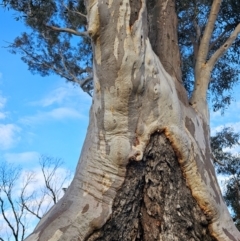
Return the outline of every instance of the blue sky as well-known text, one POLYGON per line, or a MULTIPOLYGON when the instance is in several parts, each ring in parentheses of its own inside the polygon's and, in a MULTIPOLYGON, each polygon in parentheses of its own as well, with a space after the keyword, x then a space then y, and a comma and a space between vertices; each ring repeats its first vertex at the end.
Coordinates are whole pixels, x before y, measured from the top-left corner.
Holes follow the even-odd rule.
MULTIPOLYGON (((91 102, 91 98, 78 87, 64 81, 66 80, 54 75, 44 78, 38 75, 33 75, 28 71, 28 67, 21 60, 19 55, 11 55, 6 48, 2 48, 9 42, 13 41, 15 37, 25 30, 23 23, 15 21, 13 13, 3 10, 0 6, 0 161, 4 160, 9 161, 22 166, 26 169, 36 169, 38 165, 38 159, 40 154, 46 154, 55 157, 62 158, 65 162, 65 168, 74 171, 77 163, 85 136, 88 124, 88 115, 91 102)), ((226 112, 223 117, 219 112, 211 114, 211 120, 212 134, 219 130, 224 126, 232 126, 235 130, 240 132, 240 90, 239 86, 235 90, 234 97, 235 101, 226 112)), ((237 147, 234 151, 240 151, 237 147)))
MULTIPOLYGON (((38 163, 38 154, 47 154, 56 157, 63 158, 66 163, 66 167, 72 170, 75 168, 85 136, 88 123, 88 113, 91 102, 91 98, 81 90, 78 86, 74 86, 70 83, 66 83, 65 80, 55 75, 44 77, 38 75, 34 75, 29 72, 27 65, 22 62, 19 55, 13 55, 4 47, 22 32, 27 29, 22 22, 14 20, 14 13, 0 8, 0 159, 20 164, 27 168, 31 168, 38 163)), ((234 97, 236 101, 231 106, 222 117, 219 112, 211 114, 211 120, 212 134, 224 126, 232 126, 236 131, 240 131, 240 116, 239 112, 240 108, 239 85, 235 92, 234 97)))
MULTIPOLYGON (((14 20, 14 13, 0 8, 0 160, 10 161, 28 168, 32 168, 38 164, 38 154, 46 154, 55 157, 63 158, 66 164, 66 168, 74 169, 77 163, 85 136, 88 123, 88 113, 91 102, 91 98, 81 90, 78 86, 74 86, 70 83, 66 83, 65 80, 55 75, 44 77, 38 75, 34 75, 29 72, 27 65, 22 62, 19 55, 12 55, 4 47, 22 32, 27 29, 22 22, 14 20)), ((211 114, 211 120, 212 134, 219 130, 224 126, 232 126, 236 131, 240 131, 240 99, 239 94, 240 90, 239 85, 235 91, 234 97, 235 101, 226 112, 223 117, 219 112, 211 114)))
MULTIPOLYGON (((39 166, 39 155, 43 154, 51 156, 55 158, 62 158, 65 163, 63 167, 58 170, 58 180, 63 179, 66 174, 71 178, 73 177, 66 172, 67 168, 74 172, 85 136, 88 123, 88 113, 91 102, 91 98, 78 87, 66 82, 57 76, 42 77, 38 75, 33 75, 28 71, 28 67, 21 61, 20 56, 10 54, 4 46, 25 30, 24 25, 20 22, 14 21, 14 16, 12 12, 4 11, 0 6, 0 162, 7 161, 23 167, 21 175, 21 180, 15 188, 13 193, 17 196, 28 171, 33 171, 35 174, 34 180, 28 187, 29 193, 36 189, 37 182, 37 189, 42 190, 44 181, 39 166)), ((2 217, 0 213, 0 236, 4 237, 7 233, 6 223, 2 221, 2 217)), ((28 233, 32 230, 36 224, 36 219, 27 216, 29 228, 28 233)), ((48 205, 49 201, 47 197, 43 203, 43 211, 48 205)), ((11 219, 12 213, 9 211, 7 216, 11 219)))
POLYGON ((81 90, 78 86, 74 86, 70 83, 66 83, 64 79, 54 75, 46 77, 31 74, 28 70, 27 65, 22 62, 19 55, 12 55, 4 46, 9 42, 13 41, 15 37, 25 30, 23 23, 14 20, 14 14, 0 8, 0 90, 0 159, 10 161, 22 165, 26 168, 31 168, 38 164, 38 154, 45 154, 64 159, 67 168, 74 170, 77 163, 86 132, 88 121, 88 113, 91 102, 91 98, 81 90))

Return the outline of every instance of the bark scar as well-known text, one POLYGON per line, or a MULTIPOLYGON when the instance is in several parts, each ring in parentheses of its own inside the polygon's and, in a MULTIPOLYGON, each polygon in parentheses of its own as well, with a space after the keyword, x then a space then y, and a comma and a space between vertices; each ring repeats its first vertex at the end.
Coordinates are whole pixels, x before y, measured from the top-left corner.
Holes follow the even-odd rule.
POLYGON ((130 27, 134 25, 134 23, 138 20, 140 11, 142 7, 142 1, 140 0, 141 1, 137 0, 132 0, 128 1, 130 2, 131 15, 130 16, 130 27))

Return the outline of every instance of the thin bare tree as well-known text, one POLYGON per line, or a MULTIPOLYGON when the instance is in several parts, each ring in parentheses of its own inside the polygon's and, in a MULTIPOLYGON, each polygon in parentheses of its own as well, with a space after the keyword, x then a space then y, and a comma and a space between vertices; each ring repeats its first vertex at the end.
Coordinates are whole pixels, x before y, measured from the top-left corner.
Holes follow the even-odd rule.
POLYGON ((63 186, 71 180, 71 172, 63 168, 64 163, 62 159, 44 155, 39 156, 39 163, 40 167, 32 171, 24 171, 20 166, 3 161, 0 165, 0 237, 0 241, 8 241, 12 240, 17 241, 22 241, 30 230, 31 232, 31 225, 36 223, 50 209, 52 205, 57 203, 59 199, 64 195, 63 186))

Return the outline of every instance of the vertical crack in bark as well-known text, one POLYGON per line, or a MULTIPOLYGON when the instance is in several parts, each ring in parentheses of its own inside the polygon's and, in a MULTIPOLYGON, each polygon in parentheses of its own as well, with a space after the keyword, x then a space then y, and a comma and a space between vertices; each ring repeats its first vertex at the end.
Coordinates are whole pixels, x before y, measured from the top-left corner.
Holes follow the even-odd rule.
POLYGON ((133 26, 133 25, 138 18, 139 17, 139 13, 142 7, 142 1, 140 0, 131 0, 129 1, 130 3, 131 12, 130 19, 130 27, 133 26))
POLYGON ((167 139, 164 134, 155 133, 151 138, 144 155, 143 161, 139 162, 132 162, 128 164, 126 177, 123 185, 118 192, 113 204, 111 217, 101 229, 94 232, 87 240, 90 241, 96 240, 101 241, 120 241, 134 240, 138 241, 143 240, 149 241, 158 240, 180 240, 201 241, 199 240, 212 241, 216 240, 209 234, 208 227, 209 223, 202 211, 193 197, 184 179, 176 156, 170 143, 167 139))

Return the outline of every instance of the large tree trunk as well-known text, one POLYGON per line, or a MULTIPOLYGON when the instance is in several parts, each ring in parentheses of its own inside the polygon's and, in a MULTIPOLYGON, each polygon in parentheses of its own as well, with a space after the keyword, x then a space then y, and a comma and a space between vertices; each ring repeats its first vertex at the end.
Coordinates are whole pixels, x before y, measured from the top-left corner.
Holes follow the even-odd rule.
POLYGON ((213 165, 210 159, 211 155, 209 139, 209 121, 207 115, 203 115, 188 104, 187 98, 181 83, 181 73, 176 31, 177 24, 173 1, 167 0, 149 1, 146 7, 146 1, 132 0, 87 0, 86 4, 88 11, 88 31, 92 39, 94 58, 94 95, 90 115, 90 125, 74 179, 63 198, 47 213, 26 241, 87 240, 214 240, 240 240, 240 236, 232 221, 221 195, 217 182, 213 165), (158 27, 157 22, 163 26, 158 27))
POLYGON ((215 240, 209 233, 208 227, 209 222, 192 196, 190 190, 186 185, 186 181, 183 177, 179 163, 170 142, 163 133, 156 132, 150 137, 150 141, 145 150, 142 162, 130 162, 127 166, 126 176, 123 184, 118 192, 113 202, 111 218, 106 223, 103 227, 91 234, 88 240, 117 240, 147 240, 151 241, 156 240, 211 240, 215 240))

